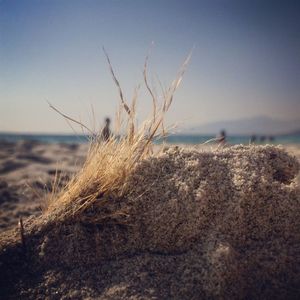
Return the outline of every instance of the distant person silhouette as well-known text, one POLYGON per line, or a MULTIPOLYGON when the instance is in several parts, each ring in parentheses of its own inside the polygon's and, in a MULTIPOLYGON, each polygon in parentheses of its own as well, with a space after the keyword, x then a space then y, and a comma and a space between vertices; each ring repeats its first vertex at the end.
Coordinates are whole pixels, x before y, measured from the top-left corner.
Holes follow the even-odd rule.
POLYGON ((265 136, 261 136, 260 138, 260 142, 263 143, 266 141, 266 137, 265 136))
POLYGON ((219 137, 218 138, 218 143, 221 144, 225 144, 226 142, 226 132, 225 130, 221 130, 220 133, 219 137))
POLYGON ((104 141, 108 141, 111 135, 110 126, 111 121, 110 118, 106 118, 105 121, 105 125, 103 129, 102 128, 101 136, 101 140, 104 141))
POLYGON ((257 139, 256 135, 254 134, 251 136, 250 143, 255 143, 257 139))

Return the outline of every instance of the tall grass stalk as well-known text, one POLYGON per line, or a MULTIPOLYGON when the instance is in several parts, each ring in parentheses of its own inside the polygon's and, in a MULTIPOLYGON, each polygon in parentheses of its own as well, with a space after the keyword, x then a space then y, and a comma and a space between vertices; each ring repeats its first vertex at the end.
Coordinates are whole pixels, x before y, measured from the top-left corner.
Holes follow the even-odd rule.
POLYGON ((116 114, 116 130, 109 140, 105 142, 100 140, 100 133, 95 133, 84 124, 62 113, 52 105, 50 105, 54 110, 68 120, 76 123, 88 131, 91 136, 90 146, 85 163, 79 172, 67 183, 65 187, 58 192, 51 193, 48 206, 45 212, 48 216, 54 214, 58 217, 64 218, 73 217, 80 217, 86 209, 92 206, 104 206, 107 202, 107 195, 121 197, 126 191, 126 180, 134 169, 136 164, 143 159, 147 158, 152 152, 153 140, 157 137, 165 135, 164 118, 172 103, 175 91, 179 87, 191 55, 188 56, 180 68, 176 77, 170 85, 163 93, 163 98, 162 103, 158 103, 158 97, 149 84, 147 72, 148 68, 148 56, 146 57, 143 72, 143 77, 146 88, 152 99, 152 113, 138 128, 136 117, 137 91, 134 95, 130 105, 126 100, 119 81, 116 76, 107 52, 103 48, 113 80, 119 92, 120 104, 116 114))

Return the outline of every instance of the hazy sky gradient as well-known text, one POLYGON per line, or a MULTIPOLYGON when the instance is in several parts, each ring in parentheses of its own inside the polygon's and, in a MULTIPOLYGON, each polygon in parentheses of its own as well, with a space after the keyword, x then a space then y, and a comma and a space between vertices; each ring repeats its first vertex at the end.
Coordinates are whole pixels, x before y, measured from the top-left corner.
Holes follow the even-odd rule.
MULTIPOLYGON (((78 1, 74 0, 0 0, 0 131, 45 132, 71 132, 65 121, 48 107, 47 100, 68 114, 91 124, 91 104, 95 109, 98 125, 102 123, 104 116, 113 116, 118 103, 118 94, 110 75, 101 47, 105 46, 110 56, 117 75, 128 98, 132 96, 135 85, 141 82, 144 59, 152 40, 156 42, 150 58, 150 72, 155 79, 157 74, 165 86, 174 78, 178 68, 193 46, 195 46, 192 59, 168 117, 169 123, 180 122, 186 126, 214 121, 263 115, 284 119, 299 119, 300 113, 300 1, 229 1, 121 0, 78 1)), ((140 119, 150 110, 151 98, 146 97, 142 88, 139 105, 140 119)))

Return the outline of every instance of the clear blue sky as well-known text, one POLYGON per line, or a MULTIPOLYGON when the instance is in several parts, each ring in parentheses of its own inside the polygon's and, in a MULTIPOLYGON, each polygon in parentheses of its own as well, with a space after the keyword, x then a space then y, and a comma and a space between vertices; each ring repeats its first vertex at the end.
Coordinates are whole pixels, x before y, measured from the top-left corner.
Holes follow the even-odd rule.
MULTIPOLYGON (((90 124, 91 114, 90 106, 94 105, 98 126, 106 115, 113 117, 118 103, 118 94, 110 75, 101 47, 106 47, 127 98, 132 97, 134 86, 142 80, 143 63, 151 41, 155 42, 150 59, 150 72, 154 79, 157 74, 165 86, 173 79, 179 66, 194 45, 192 59, 168 117, 170 123, 182 123, 186 126, 216 121, 264 115, 284 119, 297 119, 300 115, 300 1, 249 1, 151 0, 80 0, 0 0, 0 131, 47 132, 71 132, 65 121, 48 107, 47 100, 68 114, 90 124)), ((141 90, 139 107, 140 119, 150 110, 151 99, 141 90)))

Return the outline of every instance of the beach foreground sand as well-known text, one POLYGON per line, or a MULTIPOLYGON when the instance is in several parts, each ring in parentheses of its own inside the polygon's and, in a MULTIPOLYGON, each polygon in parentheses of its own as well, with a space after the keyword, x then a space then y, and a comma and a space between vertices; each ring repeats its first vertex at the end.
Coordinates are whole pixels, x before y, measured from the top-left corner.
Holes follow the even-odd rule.
POLYGON ((290 299, 299 297, 300 273, 299 241, 300 213, 299 174, 300 145, 288 145, 281 150, 272 146, 254 147, 235 146, 217 150, 210 146, 197 146, 192 149, 188 146, 171 147, 159 156, 141 162, 128 180, 129 191, 122 200, 112 197, 104 211, 91 211, 87 213, 97 213, 102 221, 98 223, 90 223, 87 216, 76 223, 71 219, 55 222, 43 217, 42 211, 56 176, 60 178, 59 185, 63 186, 82 164, 88 149, 88 145, 45 144, 33 142, 2 143, 0 151, 0 274, 1 296, 5 298, 40 299, 196 299, 239 299, 243 298, 260 299, 264 298, 290 299), (17 225, 21 216, 24 221, 24 231, 17 225))

